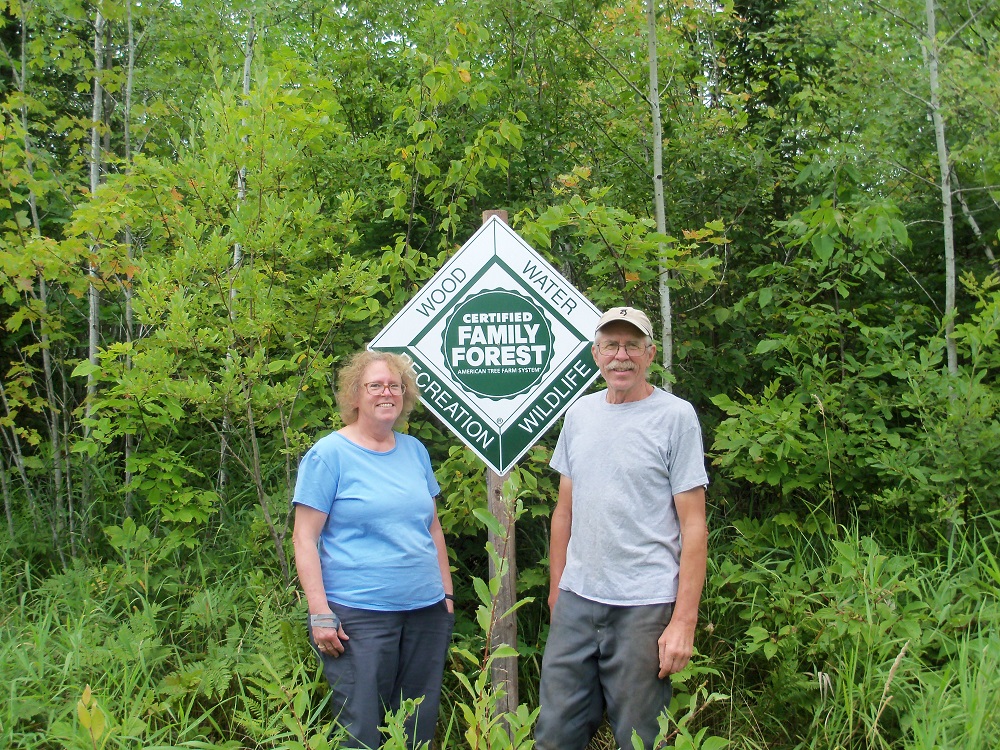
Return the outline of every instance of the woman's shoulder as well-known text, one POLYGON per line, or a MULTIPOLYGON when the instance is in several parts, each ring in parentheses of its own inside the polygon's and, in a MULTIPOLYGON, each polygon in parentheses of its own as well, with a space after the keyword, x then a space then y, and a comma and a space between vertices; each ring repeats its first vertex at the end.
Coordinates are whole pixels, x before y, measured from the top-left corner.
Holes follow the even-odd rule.
POLYGON ((348 442, 345 437, 335 430, 320 437, 307 452, 306 456, 314 456, 320 458, 325 458, 329 456, 335 456, 348 447, 348 442))
POLYGON ((405 433, 395 432, 396 439, 397 453, 418 458, 423 462, 429 463, 430 459, 428 450, 422 441, 414 436, 405 433))
POLYGON ((416 450, 426 452, 426 448, 421 440, 420 440, 414 436, 396 431, 395 436, 397 446, 404 446, 410 450, 416 450))

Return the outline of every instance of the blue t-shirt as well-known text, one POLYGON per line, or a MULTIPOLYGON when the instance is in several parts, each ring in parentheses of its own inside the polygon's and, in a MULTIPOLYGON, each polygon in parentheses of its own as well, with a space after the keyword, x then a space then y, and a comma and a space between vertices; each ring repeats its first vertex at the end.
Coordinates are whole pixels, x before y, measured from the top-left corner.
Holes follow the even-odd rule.
POLYGON ((441 491, 432 471, 426 448, 415 437, 395 432, 396 447, 384 453, 360 447, 336 432, 319 440, 300 461, 293 501, 329 514, 318 543, 325 590, 329 601, 347 606, 382 611, 411 610, 429 606, 443 599, 444 592, 436 547, 429 531, 435 515, 434 497, 441 491))

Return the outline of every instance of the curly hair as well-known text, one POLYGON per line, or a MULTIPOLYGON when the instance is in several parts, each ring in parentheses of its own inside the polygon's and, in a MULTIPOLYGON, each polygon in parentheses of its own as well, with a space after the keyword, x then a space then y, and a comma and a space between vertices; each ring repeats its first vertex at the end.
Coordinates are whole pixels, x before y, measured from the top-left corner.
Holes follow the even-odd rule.
POLYGON ((402 398, 402 410, 395 424, 397 426, 405 422, 419 398, 419 388, 416 383, 415 374, 408 360, 401 355, 385 352, 364 350, 354 354, 347 363, 339 372, 338 384, 336 398, 343 423, 349 425, 357 421, 359 412, 358 406, 364 372, 373 363, 384 362, 391 371, 400 378, 405 388, 402 398))

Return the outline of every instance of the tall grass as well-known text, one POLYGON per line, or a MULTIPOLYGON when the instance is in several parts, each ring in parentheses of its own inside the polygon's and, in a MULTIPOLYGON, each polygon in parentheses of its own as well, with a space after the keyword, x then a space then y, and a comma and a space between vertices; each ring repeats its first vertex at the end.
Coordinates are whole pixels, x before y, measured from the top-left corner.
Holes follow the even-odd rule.
MULTIPOLYGON (((712 555, 694 661, 675 681, 677 725, 668 721, 664 734, 682 746, 783 750, 981 748, 1000 747, 1000 693, 993 686, 1000 663, 1000 536, 994 518, 978 517, 931 543, 916 534, 871 535, 854 526, 837 526, 820 511, 804 516, 784 512, 762 520, 713 518, 712 555)), ((67 570, 44 575, 0 547, 0 747, 51 750, 58 748, 334 748, 324 684, 305 636, 303 608, 294 590, 280 584, 280 572, 261 567, 251 544, 240 544, 239 528, 213 552, 164 547, 134 526, 112 535, 116 556, 111 560, 78 560, 67 570)), ((479 683, 477 608, 486 607, 466 581, 459 589, 460 620, 441 720, 440 748, 468 748, 470 721, 487 721, 493 693, 479 683)), ((518 748, 525 750, 537 693, 538 657, 548 623, 538 603, 522 608, 522 712, 518 748)))
POLYGON ((785 512, 763 521, 739 520, 716 533, 712 566, 705 597, 708 623, 706 663, 717 667, 734 699, 729 714, 712 719, 725 729, 733 747, 806 748, 863 748, 1000 747, 996 739, 997 693, 985 682, 998 657, 996 635, 1000 621, 1000 579, 991 550, 1000 548, 1000 535, 993 520, 983 515, 928 550, 915 534, 877 539, 854 528, 834 527, 822 513, 803 518, 785 512))
POLYGON ((29 568, 4 565, 3 618, 0 622, 0 676, 6 695, 0 710, 0 746, 24 748, 189 747, 200 745, 244 747, 270 746, 294 734, 283 717, 296 714, 289 706, 301 694, 307 694, 304 725, 320 723, 311 707, 322 706, 321 686, 314 674, 299 614, 293 596, 243 554, 218 556, 208 560, 199 553, 151 558, 131 549, 121 561, 100 564, 77 561, 71 569, 39 580, 29 568))
POLYGON ((942 669, 921 670, 913 699, 913 710, 907 718, 907 750, 936 750, 943 747, 952 750, 981 750, 1000 747, 1000 692, 997 688, 997 678, 1000 668, 1000 638, 995 631, 987 635, 961 640, 954 656, 942 669))

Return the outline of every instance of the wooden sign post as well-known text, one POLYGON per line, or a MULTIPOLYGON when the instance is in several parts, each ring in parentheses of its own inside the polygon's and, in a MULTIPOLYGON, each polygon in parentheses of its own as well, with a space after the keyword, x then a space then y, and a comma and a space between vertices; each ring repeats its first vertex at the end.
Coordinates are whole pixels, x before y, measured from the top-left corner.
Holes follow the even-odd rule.
MULTIPOLYGON (((487 533, 489 541, 497 552, 501 561, 502 574, 499 589, 494 606, 498 617, 509 611, 516 603, 516 580, 517 576, 514 507, 513 498, 504 497, 504 484, 510 473, 499 474, 487 466, 487 506, 490 513, 499 521, 505 536, 500 539, 492 529, 487 533)), ((502 688, 504 694, 497 703, 497 712, 504 713, 515 711, 519 703, 518 661, 515 655, 494 660, 491 669, 491 681, 494 688, 502 688)), ((494 621, 489 644, 491 653, 504 644, 517 649, 517 614, 513 612, 494 621)), ((495 214, 506 223, 508 216, 506 210, 483 211, 482 219, 484 224, 495 214)), ((491 580, 497 575, 496 564, 491 556, 489 567, 489 575, 491 580)))

